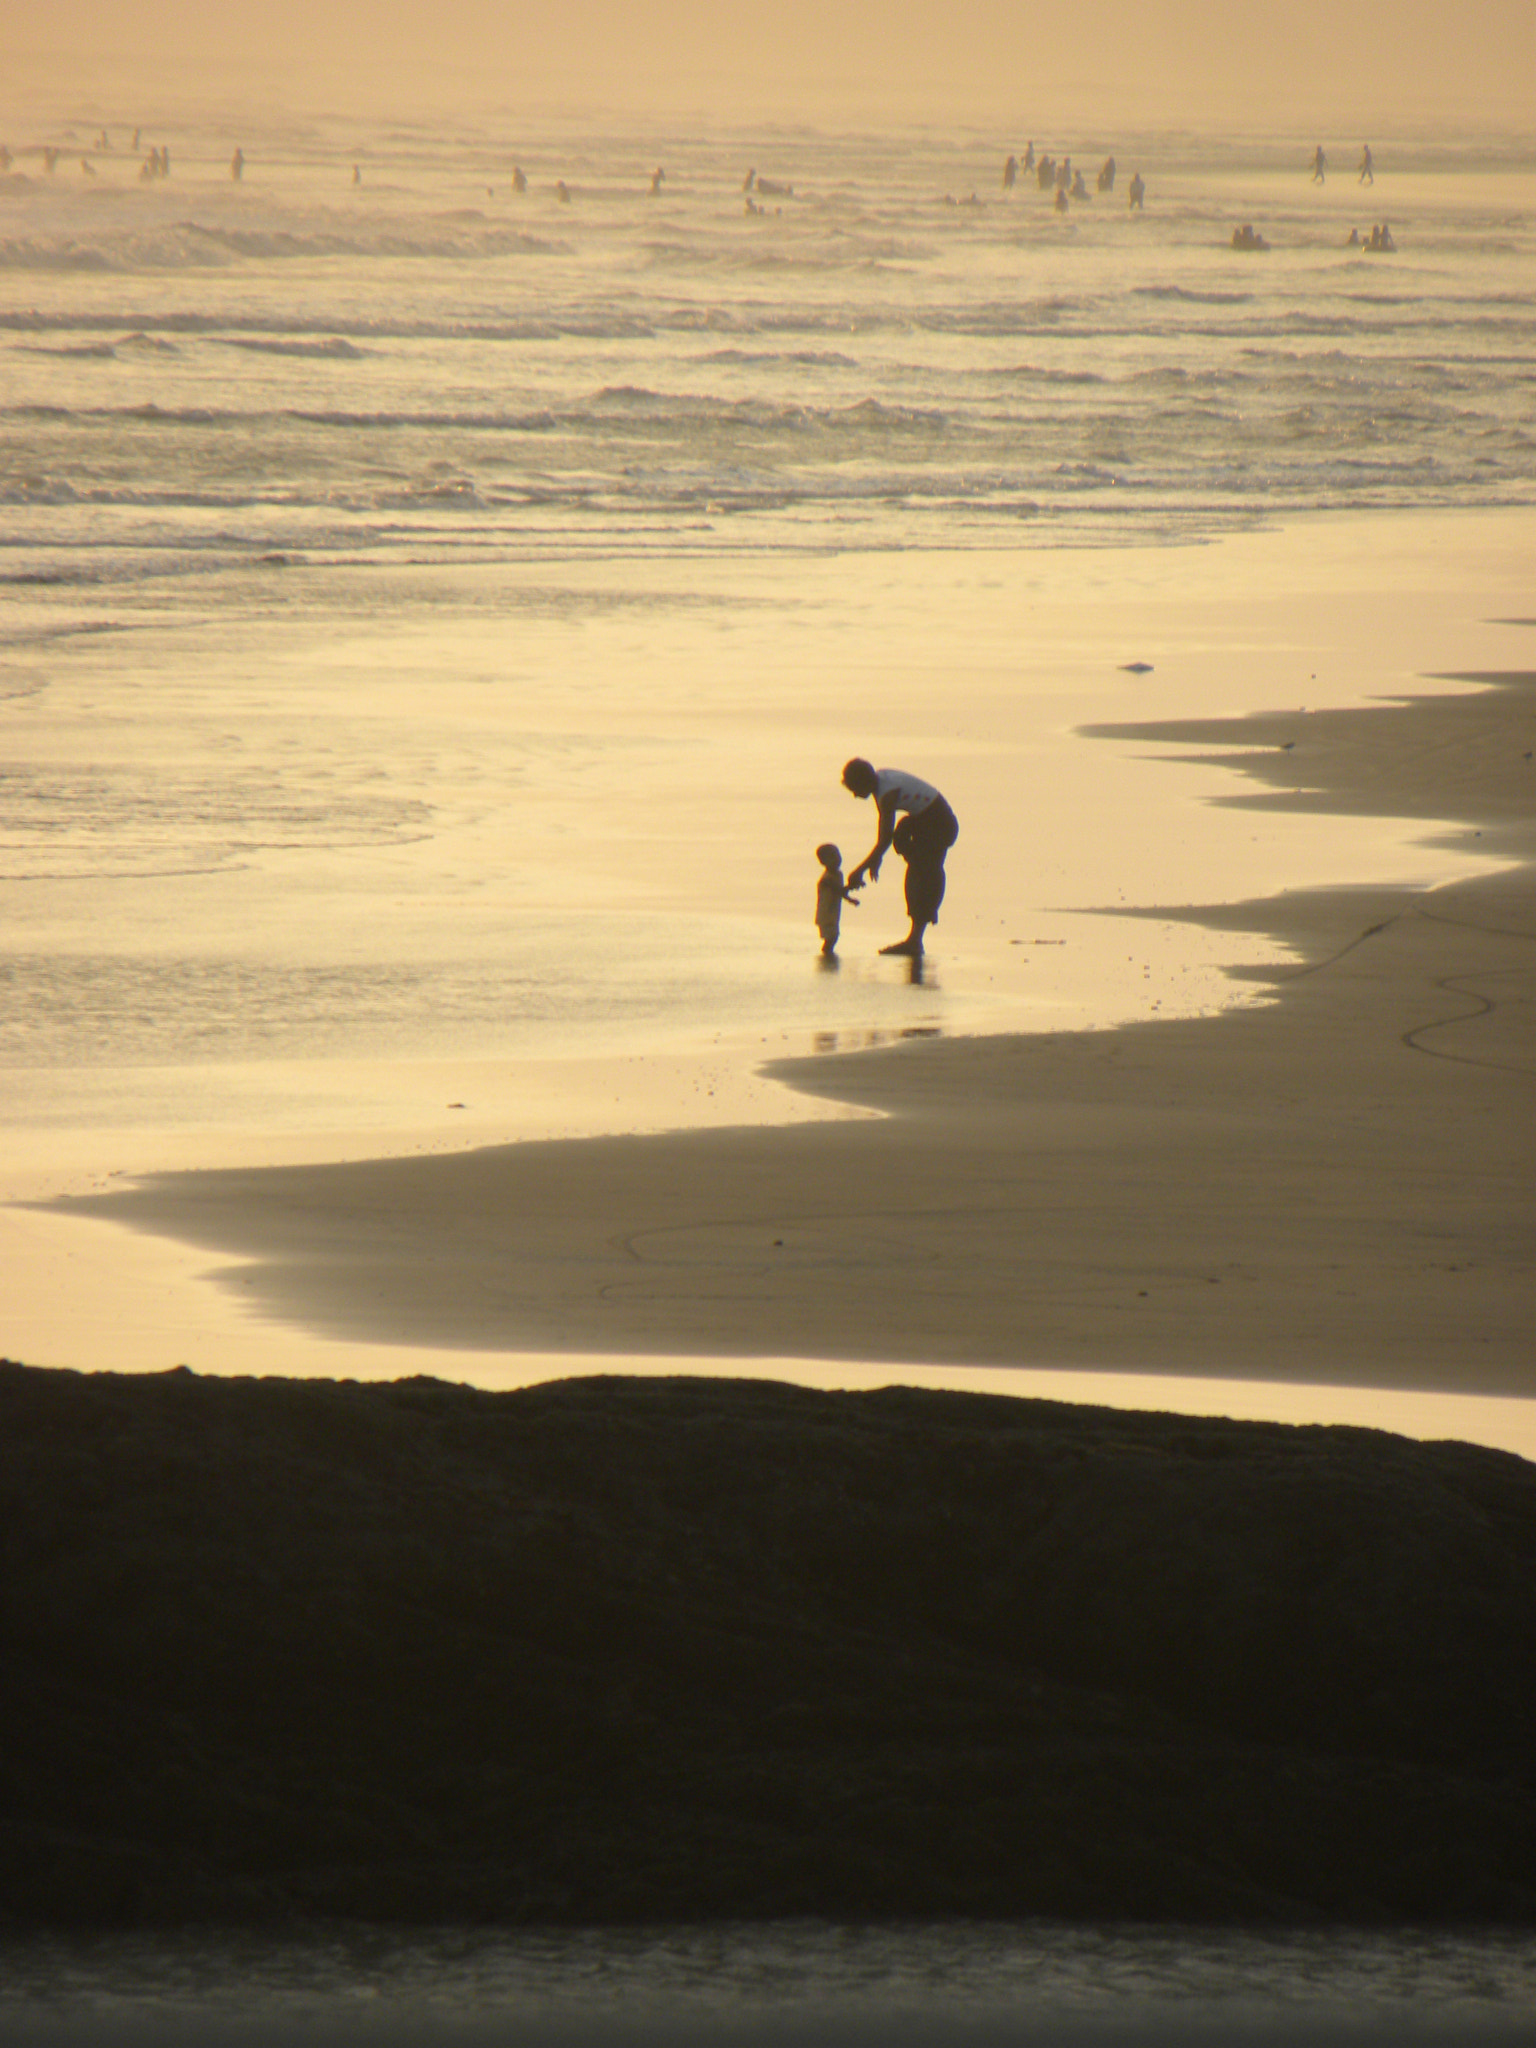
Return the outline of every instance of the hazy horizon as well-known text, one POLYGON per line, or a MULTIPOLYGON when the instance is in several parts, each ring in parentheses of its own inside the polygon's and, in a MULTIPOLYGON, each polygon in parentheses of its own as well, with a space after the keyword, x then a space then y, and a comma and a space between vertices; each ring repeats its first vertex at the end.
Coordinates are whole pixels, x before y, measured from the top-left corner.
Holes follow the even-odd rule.
POLYGON ((1108 0, 1068 15, 1001 0, 919 1, 894 15, 863 0, 830 9, 800 0, 734 15, 688 0, 642 14, 613 0, 572 0, 561 12, 511 20, 488 0, 392 0, 318 8, 277 0, 258 9, 195 9, 181 0, 80 0, 66 15, 41 0, 13 0, 0 34, 0 122, 73 111, 85 118, 153 118, 191 100, 382 115, 450 107, 603 112, 645 119, 689 118, 708 123, 892 119, 994 125, 1019 138, 1073 121, 1127 128, 1284 131, 1345 146, 1376 135, 1528 127, 1532 77, 1536 77, 1536 8, 1527 0, 1491 0, 1462 16, 1433 0, 1363 0, 1344 14, 1281 0, 1234 32, 1230 13, 1206 0, 1108 0))

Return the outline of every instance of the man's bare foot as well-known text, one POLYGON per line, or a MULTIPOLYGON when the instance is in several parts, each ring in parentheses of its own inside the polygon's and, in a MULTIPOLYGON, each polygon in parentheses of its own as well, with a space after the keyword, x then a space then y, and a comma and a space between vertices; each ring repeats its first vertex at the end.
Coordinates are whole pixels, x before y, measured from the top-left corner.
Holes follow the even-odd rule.
POLYGON ((891 956, 920 957, 924 951, 920 938, 913 936, 903 941, 892 944, 880 949, 883 955, 891 956))

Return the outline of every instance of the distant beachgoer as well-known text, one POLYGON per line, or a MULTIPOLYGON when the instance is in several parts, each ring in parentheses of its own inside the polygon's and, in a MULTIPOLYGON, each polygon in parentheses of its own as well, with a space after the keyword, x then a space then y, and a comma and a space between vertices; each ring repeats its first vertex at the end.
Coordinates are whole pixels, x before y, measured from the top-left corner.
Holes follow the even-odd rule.
POLYGON ((659 196, 660 189, 665 175, 663 167, 657 167, 653 172, 650 183, 650 197, 659 196))
POLYGON ((1312 167, 1312 182, 1319 184, 1325 182, 1326 167, 1326 158, 1322 145, 1318 144, 1315 150, 1312 167))
POLYGON ((562 204, 569 204, 571 196, 569 189, 563 179, 556 182, 555 193, 558 202, 562 204))
POLYGON ((1129 208, 1135 210, 1144 210, 1145 183, 1138 171, 1133 176, 1128 189, 1128 200, 1129 208))
POLYGON ((352 180, 353 186, 359 186, 362 181, 361 168, 360 164, 355 163, 353 169, 352 180))
POLYGON ((1005 161, 1002 176, 1002 186, 1005 191, 1011 191, 1014 187, 1017 179, 1019 166, 1017 157, 1010 153, 1005 161))
POLYGON ((12 168, 13 158, 8 146, 0 143, 0 174, 8 174, 12 168))
POLYGON ((1033 140, 1029 139, 1021 167, 1024 173, 1029 173, 1035 167, 1035 150, 1033 140))
POLYGON ((923 931, 937 920, 946 887, 945 857, 958 836, 959 826, 953 811, 936 787, 904 771, 890 768, 876 770, 868 760, 855 756, 844 765, 841 782, 856 798, 873 798, 877 803, 879 830, 875 846, 848 878, 847 887, 857 890, 866 878, 877 881, 886 851, 893 847, 906 863, 905 900, 912 926, 906 940, 881 949, 883 953, 913 957, 923 954, 923 931))
POLYGON ((1070 197, 1075 200, 1091 201, 1092 195, 1088 188, 1082 171, 1078 170, 1074 174, 1070 190, 1070 197))
POLYGON ((840 933, 841 905, 846 901, 858 908, 858 898, 845 881, 842 871, 842 858, 840 850, 835 844, 828 842, 817 847, 816 854, 824 869, 817 882, 815 922, 822 941, 822 953, 829 957, 834 954, 840 933))
POLYGON ((1055 210, 1060 213, 1065 213, 1069 211, 1069 198, 1066 188, 1058 185, 1053 202, 1055 210))
POLYGON ((520 166, 514 165, 512 172, 512 184, 515 193, 522 194, 526 192, 527 186, 526 176, 520 166))
POLYGON ((1055 161, 1049 154, 1043 154, 1038 161, 1036 169, 1037 185, 1040 190, 1051 190, 1055 182, 1055 161))
POLYGON ((1367 143, 1363 148, 1358 182, 1362 184, 1374 184, 1373 156, 1370 147, 1367 143))
POLYGON ((45 146, 43 153, 45 171, 50 175, 56 172, 59 155, 59 148, 52 146, 45 146))
POLYGON ((756 177, 755 167, 749 169, 743 181, 741 189, 745 193, 751 193, 756 177))
POLYGON ((230 175, 232 180, 239 182, 243 177, 244 164, 243 149, 237 146, 233 154, 230 165, 230 175))
POLYGON ((81 157, 80 164, 82 174, 93 177, 97 175, 95 167, 88 157, 81 157))
POLYGON ((1106 159, 1097 176, 1097 189, 1101 191, 1113 191, 1117 172, 1116 161, 1113 154, 1106 159))
POLYGON ((140 145, 141 129, 136 126, 134 130, 130 147, 130 152, 137 155, 140 145))
POLYGON ((1346 247, 1357 248, 1361 246, 1361 237, 1357 227, 1352 227, 1346 242, 1346 247))

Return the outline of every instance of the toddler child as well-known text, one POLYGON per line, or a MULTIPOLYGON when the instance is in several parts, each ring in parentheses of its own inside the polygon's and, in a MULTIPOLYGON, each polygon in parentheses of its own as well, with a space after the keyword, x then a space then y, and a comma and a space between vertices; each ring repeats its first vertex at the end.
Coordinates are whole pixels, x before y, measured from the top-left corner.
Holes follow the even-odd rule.
POLYGON ((834 954, 839 936, 841 906, 844 900, 857 906, 858 898, 845 883, 840 848, 829 842, 817 847, 816 852, 824 870, 817 883, 815 922, 822 939, 822 953, 828 957, 834 954))

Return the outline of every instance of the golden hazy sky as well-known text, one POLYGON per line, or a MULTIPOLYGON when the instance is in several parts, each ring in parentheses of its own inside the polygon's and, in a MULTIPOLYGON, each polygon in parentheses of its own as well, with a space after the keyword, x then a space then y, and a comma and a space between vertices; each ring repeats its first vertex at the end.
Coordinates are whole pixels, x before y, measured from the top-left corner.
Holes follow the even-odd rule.
POLYGON ((135 88, 182 101, 190 91, 362 112, 459 102, 490 107, 590 106, 642 114, 790 120, 887 117, 998 123, 1023 135, 1071 117, 1109 125, 1288 132, 1346 137, 1530 125, 1536 107, 1536 0, 1257 0, 920 0, 638 0, 144 0, 8 0, 0 13, 0 97, 13 119, 30 88, 97 91, 131 77, 135 88))

